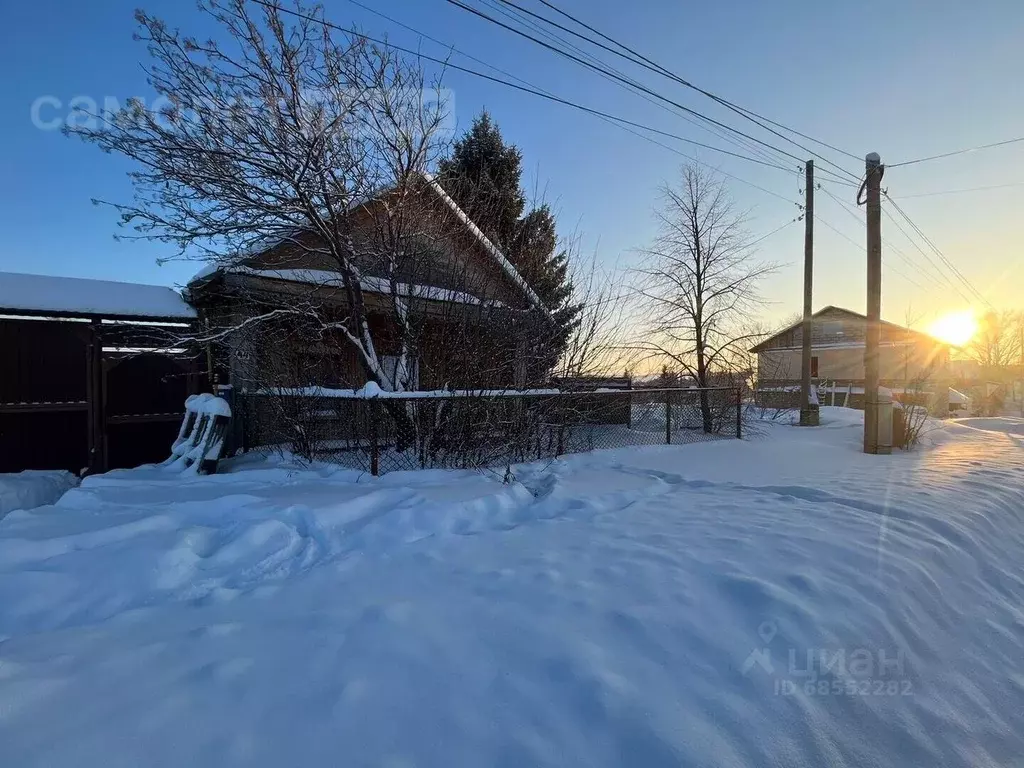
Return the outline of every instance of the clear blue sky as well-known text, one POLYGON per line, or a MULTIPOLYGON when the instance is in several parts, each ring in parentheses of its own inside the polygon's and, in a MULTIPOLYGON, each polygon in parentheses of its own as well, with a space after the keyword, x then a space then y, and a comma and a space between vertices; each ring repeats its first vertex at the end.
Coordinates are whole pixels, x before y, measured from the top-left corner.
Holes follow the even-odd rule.
MULTIPOLYGON (((874 149, 888 163, 1024 135, 1024 106, 1020 97, 1024 63, 1024 4, 1017 0, 869 0, 859 3, 741 0, 708 3, 644 0, 560 0, 561 6, 705 88, 860 156, 874 149)), ((115 242, 116 213, 90 204, 91 197, 122 201, 131 197, 127 162, 60 134, 33 127, 29 110, 38 97, 53 96, 63 108, 43 107, 43 118, 60 117, 73 97, 150 96, 140 68, 145 46, 132 40, 136 5, 187 31, 201 23, 194 4, 177 0, 93 0, 89 2, 2 0, 4 20, 0 67, 7 74, 0 85, 6 118, 0 125, 4 181, 0 194, 0 269, 170 284, 183 282, 198 268, 193 264, 155 264, 164 249, 149 243, 115 242)), ((486 105, 508 138, 521 147, 528 173, 556 204, 564 230, 580 227, 587 247, 609 263, 627 263, 652 235, 651 211, 659 184, 677 172, 681 157, 584 114, 451 71, 445 81, 454 94, 454 115, 462 128, 486 105)), ((576 65, 439 0, 364 0, 367 4, 562 96, 710 143, 723 142, 576 65)), ((1024 284, 1024 254, 1021 249, 1024 185, 986 192, 906 199, 903 208, 996 306, 1019 306, 1024 284)), ((884 185, 896 196, 1024 181, 1024 143, 888 171, 884 185)), ((817 229, 816 303, 864 308, 864 255, 821 224, 817 229)), ((900 322, 910 306, 922 321, 967 304, 951 287, 939 289, 886 248, 885 260, 923 286, 916 287, 890 269, 885 273, 883 315, 900 322)), ((773 303, 765 315, 779 317, 799 309, 803 230, 796 223, 763 242, 761 255, 786 265, 764 288, 773 303)), ((776 228, 799 213, 793 205, 737 182, 730 185, 738 204, 751 211, 750 232, 756 236, 776 228)), ((800 177, 699 150, 699 158, 796 202, 800 177)), ((416 37, 342 0, 326 2, 328 18, 416 47, 416 37)), ((679 101, 740 127, 743 121, 700 96, 645 73, 644 82, 679 101)), ((860 244, 864 238, 862 226, 834 201, 818 193, 818 215, 860 244)), ((885 238, 924 266, 924 258, 884 219, 885 238)), ((860 173, 864 163, 845 158, 847 168, 860 173)), ((424 40, 423 52, 438 55, 442 49, 424 40)), ((519 0, 526 7, 543 10, 534 0, 519 0)), ((850 200, 845 188, 828 188, 850 200)), ((452 62, 479 67, 456 56, 452 62)))

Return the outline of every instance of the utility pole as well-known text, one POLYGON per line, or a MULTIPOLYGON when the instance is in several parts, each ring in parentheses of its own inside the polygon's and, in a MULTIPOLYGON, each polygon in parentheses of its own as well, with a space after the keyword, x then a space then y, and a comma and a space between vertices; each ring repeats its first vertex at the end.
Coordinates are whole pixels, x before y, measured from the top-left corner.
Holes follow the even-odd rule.
POLYGON ((800 426, 817 426, 819 422, 818 404, 812 405, 810 396, 811 388, 812 325, 813 247, 813 234, 814 168, 813 159, 806 162, 805 183, 805 208, 804 212, 805 228, 804 281, 802 338, 800 426))
MULTIPOLYGON (((879 360, 881 292, 881 222, 880 183, 884 172, 878 153, 871 153, 866 156, 866 182, 867 278, 867 317, 864 364, 865 371, 863 452, 871 454, 879 453, 878 414, 879 360)), ((882 452, 888 453, 889 449, 883 447, 882 452)))

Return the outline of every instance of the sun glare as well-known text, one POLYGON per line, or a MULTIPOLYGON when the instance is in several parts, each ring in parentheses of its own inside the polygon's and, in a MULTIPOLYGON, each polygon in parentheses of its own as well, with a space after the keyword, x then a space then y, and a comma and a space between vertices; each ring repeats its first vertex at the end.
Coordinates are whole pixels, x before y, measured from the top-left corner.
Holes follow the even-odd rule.
POLYGON ((968 343, 978 331, 978 321, 973 310, 964 310, 947 314, 937 319, 929 328, 929 333, 944 342, 957 346, 962 346, 968 343))

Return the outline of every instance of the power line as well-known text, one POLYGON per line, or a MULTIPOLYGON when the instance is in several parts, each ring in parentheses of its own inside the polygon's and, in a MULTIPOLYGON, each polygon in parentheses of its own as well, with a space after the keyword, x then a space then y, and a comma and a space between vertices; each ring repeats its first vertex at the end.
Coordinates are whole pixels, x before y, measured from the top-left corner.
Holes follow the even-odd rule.
POLYGON ((740 246, 738 250, 750 248, 797 222, 801 220, 803 216, 799 216, 792 219, 761 236, 751 241, 740 246))
MULTIPOLYGON (((785 163, 787 159, 779 160, 780 155, 772 155, 756 144, 740 137, 734 136, 712 124, 697 121, 680 110, 672 108, 648 95, 643 89, 642 84, 619 69, 602 61, 570 41, 547 30, 519 12, 519 6, 509 4, 514 10, 509 10, 500 5, 506 0, 481 0, 489 7, 506 17, 523 24, 549 40, 566 45, 570 49, 594 64, 605 67, 628 81, 628 85, 604 72, 597 72, 601 77, 656 106, 674 117, 680 118, 701 129, 712 133, 721 139, 747 152, 752 153, 772 163, 785 163)), ((520 9, 525 13, 530 14, 526 9, 520 9)))
MULTIPOLYGON (((784 167, 692 140, 636 122, 578 104, 537 89, 518 85, 474 70, 453 64, 446 60, 428 56, 419 52, 377 39, 365 34, 298 11, 285 8, 265 0, 253 0, 258 4, 271 9, 321 24, 326 27, 335 29, 351 35, 365 39, 376 44, 391 48, 474 76, 494 82, 592 114, 606 120, 610 120, 621 126, 631 126, 725 154, 781 170, 791 170, 784 167)), ((886 196, 895 209, 972 293, 983 302, 991 306, 985 298, 941 251, 938 247, 909 217, 887 193, 886 196)), ((608 73, 600 67, 589 63, 570 54, 511 27, 456 0, 447 0, 452 4, 471 12, 545 47, 599 72, 608 73)), ((714 120, 696 111, 692 110, 642 86, 636 85, 640 89, 683 110, 768 148, 799 161, 798 157, 729 126, 714 120)), ((896 164, 889 167, 897 167, 966 153, 988 148, 1001 146, 1017 142, 1024 141, 1024 137, 1008 140, 943 154, 896 164)), ((421 33, 410 27, 353 0, 350 1, 397 24, 439 44, 445 45, 437 40, 421 33)), ((741 178, 719 170, 724 175, 742 182, 787 202, 792 202, 785 197, 751 183, 741 178)), ((702 165, 706 164, 672 148, 660 143, 640 134, 635 134, 688 158, 702 165)), ((931 261, 928 256, 899 225, 891 215, 889 217, 920 252, 931 261)), ((854 241, 822 219, 823 224, 859 248, 854 241)), ((792 220, 748 245, 757 243, 792 223, 792 220)), ((459 53, 498 71, 503 71, 460 51, 459 53)), ((629 79, 619 76, 614 78, 630 85, 635 85, 629 79)), ((986 188, 982 187, 973 190, 954 190, 949 193, 972 191, 986 188)), ((916 285, 920 286, 902 273, 897 273, 916 285)), ((1014 186, 1013 183, 1008 185, 996 185, 987 188, 994 188, 1001 186, 1014 186)), ((720 102, 719 97, 707 93, 712 98, 720 102)), ((525 82, 514 75, 506 73, 510 77, 525 82)), ((545 5, 554 8, 551 4, 541 0, 545 5)), ((824 191, 838 201, 831 193, 824 191)), ((907 197, 922 196, 926 195, 913 195, 907 197)), ((691 86, 703 93, 701 89, 691 86)), ((932 194, 948 194, 940 192, 932 194)))
MULTIPOLYGON (((675 81, 712 99, 777 136, 797 146, 818 158, 852 176, 850 172, 800 144, 763 124, 760 120, 856 160, 861 159, 853 154, 820 140, 814 138, 734 103, 697 86, 633 49, 598 30, 546 0, 540 0, 545 6, 632 55, 632 59, 587 37, 566 28, 561 28, 613 53, 675 81)), ((562 26, 542 16, 526 11, 552 25, 562 26)), ((500 0, 506 4, 515 5, 508 0, 500 0)))
MULTIPOLYGON (((628 79, 612 73, 602 67, 528 34, 458 0, 446 0, 451 4, 516 34, 560 55, 576 62, 591 70, 604 73, 617 80, 628 83, 628 79)), ((645 86, 635 85, 641 90, 680 109, 778 152, 803 164, 803 159, 799 157, 726 124, 704 115, 698 111, 685 106, 645 86)))
POLYGON ((915 164, 974 152, 986 149, 998 147, 1024 141, 1024 136, 1006 140, 953 151, 894 164, 889 164, 888 167, 892 168, 915 164))
MULTIPOLYGON (((632 56, 628 56, 547 18, 507 0, 481 0, 491 7, 500 8, 499 3, 514 9, 515 14, 520 22, 551 39, 556 39, 592 62, 604 66, 625 77, 625 73, 598 58, 562 37, 547 31, 542 27, 524 16, 523 14, 538 19, 555 28, 561 30, 637 65, 678 82, 680 78, 658 67, 643 63, 632 56)), ((643 87, 636 79, 628 78, 638 87, 643 87)), ((705 130, 719 130, 714 128, 702 125, 705 130)), ((755 151, 751 146, 744 147, 749 151, 755 151)), ((692 119, 679 115, 692 122, 692 119)), ((507 17, 509 12, 502 11, 507 17)), ((651 97, 645 97, 649 102, 651 97)), ((663 104, 662 109, 667 109, 663 104)))
POLYGON ((923 232, 919 226, 915 224, 901 207, 886 194, 885 195, 895 209, 939 257, 942 261, 979 300, 991 307, 988 301, 970 282, 957 267, 953 264, 930 238, 923 232))
POLYGON ((914 247, 932 266, 947 282, 962 300, 969 304, 973 303, 973 301, 948 274, 944 271, 930 254, 924 250, 914 237, 906 231, 897 219, 884 207, 883 212, 887 217, 907 239, 914 247))
MULTIPOLYGON (((814 219, 848 242, 859 250, 863 249, 863 244, 859 244, 847 235, 824 219, 816 214, 814 219)), ((885 266, 914 286, 923 291, 925 290, 920 284, 898 269, 890 263, 885 266)))
MULTIPOLYGON (((616 123, 625 130, 677 154, 699 165, 712 168, 719 173, 786 202, 801 207, 796 202, 734 174, 724 171, 652 138, 632 130, 628 126, 632 126, 691 143, 756 163, 771 164, 688 139, 566 100, 538 89, 520 85, 468 68, 392 43, 378 39, 366 34, 302 12, 280 6, 267 0, 252 0, 256 4, 334 29, 401 52, 523 92, 565 105, 616 123)), ((780 166, 770 166, 787 172, 791 169, 780 166)), ((485 62, 480 62, 486 66, 496 69, 485 62)), ((416 32, 413 28, 401 24, 406 28, 416 32)), ((423 36, 440 44, 445 45, 431 38, 423 36)), ((523 81, 513 75, 508 76, 523 81)))
MULTIPOLYGON (((946 290, 946 286, 932 273, 923 269, 921 265, 915 261, 907 254, 889 241, 883 238, 882 243, 894 253, 916 274, 928 279, 934 285, 941 290, 946 290)), ((840 205, 841 209, 849 215, 860 225, 865 225, 865 220, 860 214, 858 209, 845 202, 827 189, 819 186, 820 190, 840 205)), ((914 282, 908 277, 894 268, 890 262, 885 265, 891 268, 910 282, 914 282)), ((944 277, 943 273, 938 273, 944 277)))
MULTIPOLYGON (((565 100, 542 88, 509 72, 471 55, 451 45, 424 33, 410 26, 356 0, 347 0, 351 3, 390 22, 482 65, 507 76, 527 86, 526 92, 538 91, 537 95, 542 96, 590 113, 614 124, 634 126, 658 134, 753 162, 761 162, 761 164, 788 172, 790 168, 771 162, 771 158, 761 151, 761 156, 765 157, 769 162, 762 162, 757 159, 735 153, 683 137, 676 134, 661 130, 636 122, 628 120, 565 100)), ((481 74, 465 69, 459 68, 447 62, 447 66, 472 74, 481 74)), ((647 136, 630 131, 634 135, 644 138, 647 136)), ((432 61, 441 61, 432 58, 417 54, 432 61)), ((658 104, 662 108, 668 110, 664 105, 658 104)), ((658 142, 654 142, 662 146, 666 146, 658 142)), ((693 124, 698 125, 694 121, 690 120, 693 124)), ((728 140, 726 136, 719 136, 728 140)), ((398 47, 388 43, 392 47, 398 47)))
MULTIPOLYGON (((885 241, 886 246, 894 251, 915 273, 928 278, 939 287, 944 287, 930 273, 921 271, 920 266, 912 261, 901 251, 885 241)), ((859 224, 865 223, 861 217, 847 206, 842 200, 834 195, 828 190, 819 186, 820 190, 839 204, 842 210, 849 214, 859 224)), ((911 284, 923 291, 927 290, 919 283, 897 268, 889 261, 885 266, 911 284)), ((865 244, 859 244, 826 221, 822 220, 823 224, 859 249, 863 248, 865 244)))

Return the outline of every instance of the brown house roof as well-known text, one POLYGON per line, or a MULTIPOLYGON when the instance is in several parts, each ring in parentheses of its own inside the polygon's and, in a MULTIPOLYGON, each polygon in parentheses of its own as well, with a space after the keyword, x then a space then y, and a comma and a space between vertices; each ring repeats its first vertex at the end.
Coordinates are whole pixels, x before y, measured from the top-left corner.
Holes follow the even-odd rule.
MULTIPOLYGON (((501 274, 523 295, 529 305, 542 311, 545 316, 552 319, 551 312, 515 267, 502 252, 483 232, 444 189, 438 180, 428 173, 419 173, 426 186, 459 220, 483 255, 493 263, 501 274)), ((202 270, 190 280, 189 285, 206 281, 222 272, 240 271, 231 267, 213 265, 202 270)), ((285 238, 278 238, 268 241, 249 251, 250 255, 255 256, 273 249, 285 242, 285 238)), ((460 302, 458 298, 469 294, 448 289, 449 297, 442 294, 429 296, 435 300, 460 302)), ((295 281, 298 270, 278 270, 278 275, 269 274, 266 276, 295 281)), ((410 290, 417 289, 433 292, 445 290, 443 286, 409 286, 410 290)), ((356 203, 353 207, 360 207, 373 201, 369 199, 356 203)), ((371 284, 363 286, 364 290, 375 292, 371 284)), ((304 234, 297 230, 293 237, 300 237, 304 234)), ((303 270, 309 274, 316 270, 303 270)))
POLYGON ((421 174, 429 186, 453 212, 477 240, 489 256, 500 266, 502 270, 523 293, 534 307, 542 310, 547 316, 551 316, 550 311, 524 279, 515 267, 461 208, 432 175, 424 173, 421 174))
MULTIPOLYGON (((760 352, 771 347, 773 342, 802 325, 802 319, 782 329, 753 347, 749 351, 753 353, 760 352)), ((868 316, 850 310, 832 305, 829 305, 811 315, 812 319, 827 315, 841 314, 856 319, 866 321, 868 316)), ((881 324, 888 328, 918 336, 937 344, 943 344, 938 340, 929 335, 882 319, 881 324)))

